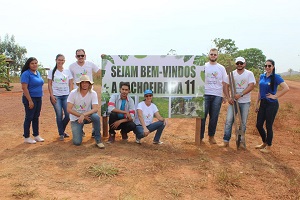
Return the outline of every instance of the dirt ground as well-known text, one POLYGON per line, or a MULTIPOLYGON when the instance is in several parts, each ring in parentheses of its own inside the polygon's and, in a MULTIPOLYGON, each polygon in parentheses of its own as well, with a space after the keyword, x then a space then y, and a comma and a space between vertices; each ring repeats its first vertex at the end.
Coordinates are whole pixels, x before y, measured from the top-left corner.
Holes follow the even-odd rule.
MULTIPOLYGON (((32 144, 23 143, 22 130, 24 115, 24 109, 21 101, 22 91, 19 83, 15 83, 13 90, 9 92, 1 88, 0 97, 2 105, 0 119, 0 199, 104 199, 136 200, 143 199, 266 199, 300 199, 300 88, 300 82, 286 81, 292 90, 280 99, 280 107, 274 127, 274 136, 272 154, 263 154, 253 147, 261 142, 259 135, 255 127, 256 117, 253 104, 250 111, 246 134, 247 150, 236 150, 234 134, 229 148, 220 148, 216 145, 210 145, 206 136, 204 145, 195 146, 195 119, 169 119, 169 123, 162 136, 163 145, 152 145, 153 133, 142 141, 142 145, 135 144, 134 133, 129 133, 129 142, 123 143, 119 134, 116 142, 111 145, 106 144, 105 150, 97 149, 91 136, 91 125, 85 125, 86 136, 81 146, 73 146, 71 137, 59 142, 53 107, 50 103, 46 83, 40 122, 40 134, 46 141, 42 143, 32 144)), ((227 105, 223 105, 220 116, 216 135, 217 143, 222 141, 225 117, 227 105)), ((254 90, 252 96, 253 102, 257 94, 254 90)), ((66 131, 71 134, 69 124, 66 131)))

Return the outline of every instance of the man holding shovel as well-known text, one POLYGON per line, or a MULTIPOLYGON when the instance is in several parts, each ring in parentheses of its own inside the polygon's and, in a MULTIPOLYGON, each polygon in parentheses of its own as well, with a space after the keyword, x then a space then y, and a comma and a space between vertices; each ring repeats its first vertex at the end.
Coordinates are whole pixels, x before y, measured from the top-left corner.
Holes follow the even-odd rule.
MULTIPOLYGON (((225 94, 227 98, 229 103, 225 125, 224 135, 223 139, 223 143, 218 146, 223 147, 228 147, 231 136, 233 122, 237 123, 237 115, 234 116, 234 112, 236 113, 240 110, 241 120, 241 124, 242 132, 245 133, 246 129, 246 125, 249 111, 251 98, 251 92, 253 89, 256 82, 254 75, 251 71, 245 69, 246 63, 245 59, 242 57, 237 57, 235 60, 236 65, 236 69, 231 73, 233 78, 231 79, 234 81, 230 81, 228 76, 226 80, 227 86, 225 90, 225 94), (230 88, 236 91, 232 93, 234 95, 229 96, 229 89, 230 83, 234 85, 230 88), (234 101, 237 102, 238 103, 234 103, 234 101)), ((246 148, 244 134, 240 134, 244 137, 240 137, 241 147, 246 148)))

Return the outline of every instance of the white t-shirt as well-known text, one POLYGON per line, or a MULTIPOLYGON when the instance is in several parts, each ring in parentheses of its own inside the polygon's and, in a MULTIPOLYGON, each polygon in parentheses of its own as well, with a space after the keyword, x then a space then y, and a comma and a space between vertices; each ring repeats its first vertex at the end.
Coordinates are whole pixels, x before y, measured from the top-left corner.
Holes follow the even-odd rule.
POLYGON ((227 76, 227 74, 224 66, 223 66, 218 63, 213 65, 208 62, 205 65, 205 94, 207 95, 211 95, 223 97, 223 86, 222 82, 225 82, 225 80, 227 76))
MULTIPOLYGON (((79 113, 83 113, 91 110, 93 104, 98 104, 98 100, 97 93, 93 90, 90 91, 92 92, 88 92, 83 98, 82 96, 78 89, 75 89, 71 91, 68 97, 67 102, 68 102, 73 104, 73 108, 71 108, 79 113)), ((71 121, 75 121, 79 118, 78 117, 71 114, 70 115, 70 119, 71 121)))
MULTIPOLYGON (((146 126, 150 125, 152 123, 154 115, 158 110, 157 106, 154 104, 152 102, 150 106, 148 106, 146 105, 144 101, 143 101, 139 103, 137 107, 137 110, 142 110, 143 112, 143 118, 146 126)), ((141 125, 140 121, 138 117, 138 114, 136 118, 135 116, 135 121, 134 121, 136 125, 141 125)))
MULTIPOLYGON (((73 79, 73 77, 71 73, 68 69, 63 69, 63 71, 62 72, 57 69, 54 74, 54 77, 52 83, 52 87, 53 95, 58 96, 68 95, 70 93, 69 88, 69 80, 73 79)), ((48 74, 48 79, 51 80, 52 80, 52 75, 53 69, 51 69, 48 74)))
MULTIPOLYGON (((235 81, 236 93, 240 93, 247 88, 250 83, 252 83, 256 84, 256 81, 253 72, 250 71, 245 69, 243 73, 242 74, 238 74, 237 70, 234 70, 233 73, 234 79, 235 81)), ((239 98, 238 102, 241 103, 246 103, 251 101, 251 92, 248 93, 243 96, 244 97, 239 98)), ((229 84, 229 78, 228 75, 225 82, 228 84, 229 84)))
POLYGON ((92 82, 93 80, 93 72, 99 72, 97 71, 101 69, 98 66, 91 62, 87 61, 86 60, 83 66, 78 65, 78 63, 77 62, 73 63, 69 66, 69 70, 70 70, 73 76, 74 89, 79 87, 75 84, 81 79, 79 78, 83 75, 87 75, 90 79, 92 82))

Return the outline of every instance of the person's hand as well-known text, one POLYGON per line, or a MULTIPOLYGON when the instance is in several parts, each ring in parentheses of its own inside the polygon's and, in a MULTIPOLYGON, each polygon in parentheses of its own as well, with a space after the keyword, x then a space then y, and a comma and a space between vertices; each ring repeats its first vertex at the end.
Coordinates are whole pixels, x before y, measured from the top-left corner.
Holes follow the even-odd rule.
POLYGON ((146 126, 144 129, 144 137, 147 137, 148 136, 150 132, 147 128, 146 126))
POLYGON ((121 121, 119 120, 117 121, 116 121, 109 126, 113 129, 117 129, 121 123, 121 121))
POLYGON ((225 104, 226 104, 227 100, 226 98, 223 98, 222 103, 225 104))
POLYGON ((34 108, 34 104, 33 101, 29 101, 29 109, 33 109, 34 108))
POLYGON ((255 110, 256 113, 260 112, 259 111, 259 105, 256 105, 255 110))
POLYGON ((57 101, 55 96, 51 95, 53 96, 50 96, 50 101, 51 99, 52 104, 56 104, 57 101))
POLYGON ((130 113, 128 111, 126 114, 128 120, 131 121, 132 121, 132 118, 130 113))
POLYGON ((167 120, 165 118, 164 120, 164 124, 166 127, 167 123, 167 120))
POLYGON ((239 100, 237 99, 241 98, 241 94, 235 94, 234 97, 235 100, 239 100))
POLYGON ((277 99, 278 98, 276 94, 274 95, 270 93, 268 93, 267 95, 266 93, 266 97, 272 99, 277 99))
POLYGON ((234 101, 231 97, 229 97, 228 102, 230 105, 233 105, 234 101))
POLYGON ((78 120, 78 123, 82 124, 84 122, 85 116, 82 114, 81 114, 78 120))

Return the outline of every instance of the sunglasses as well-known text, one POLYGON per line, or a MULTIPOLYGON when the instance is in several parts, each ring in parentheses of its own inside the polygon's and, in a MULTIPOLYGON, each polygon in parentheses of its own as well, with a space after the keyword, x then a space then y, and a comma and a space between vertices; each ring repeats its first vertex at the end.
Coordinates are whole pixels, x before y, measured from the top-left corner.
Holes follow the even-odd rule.
POLYGON ((265 65, 265 69, 266 67, 270 68, 273 66, 271 65, 265 65))
POLYGON ((77 58, 83 57, 82 58, 86 55, 76 55, 77 58))
POLYGON ((145 97, 152 97, 152 95, 145 95, 145 97))
POLYGON ((245 63, 241 62, 237 62, 236 65, 243 65, 245 63))
POLYGON ((211 53, 210 56, 217 56, 217 54, 215 54, 211 53))

